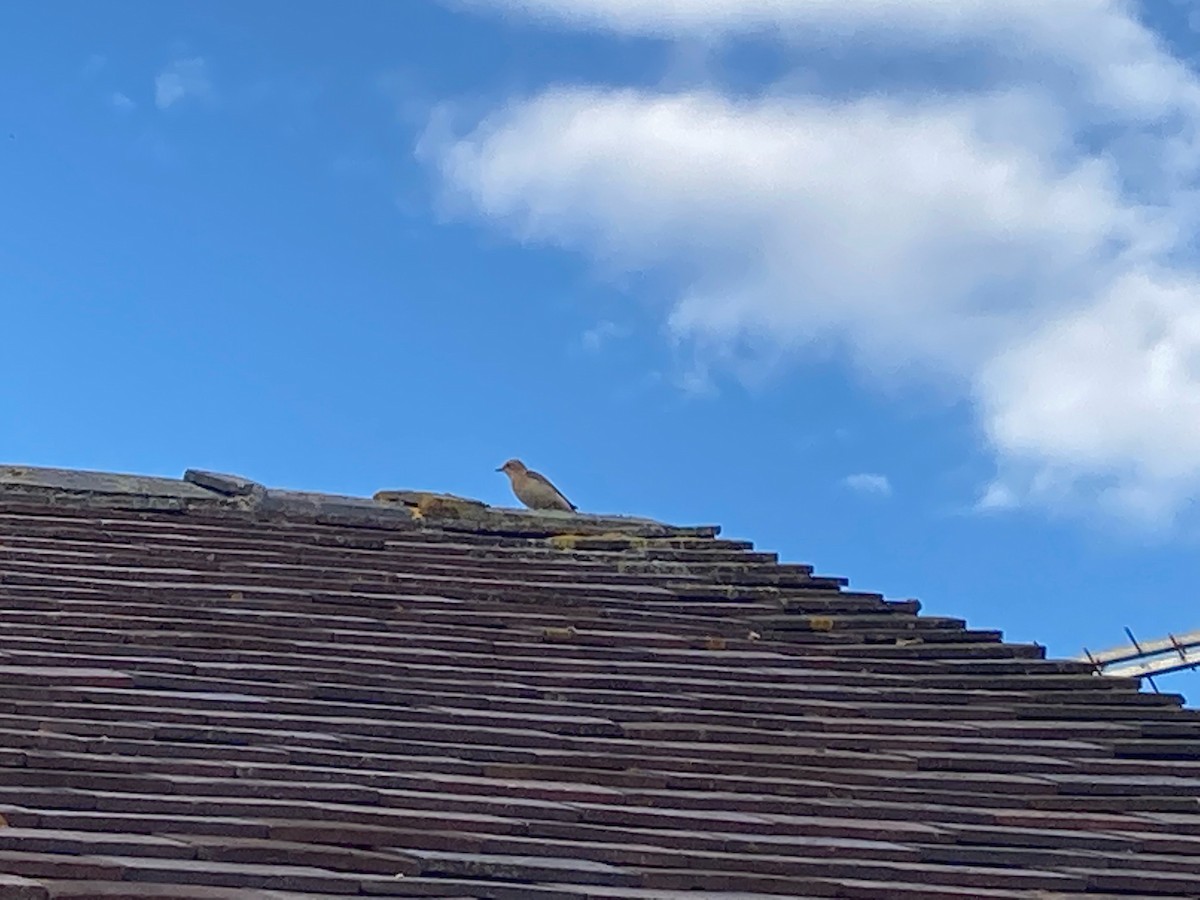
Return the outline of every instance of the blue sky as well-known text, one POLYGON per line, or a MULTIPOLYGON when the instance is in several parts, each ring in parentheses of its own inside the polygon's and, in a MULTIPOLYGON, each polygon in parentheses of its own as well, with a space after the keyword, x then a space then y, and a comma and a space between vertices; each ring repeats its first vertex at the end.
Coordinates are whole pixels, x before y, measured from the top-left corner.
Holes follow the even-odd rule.
MULTIPOLYGON (((968 1, 948 19, 942 3, 722 0, 692 6, 638 0, 478 0, 463 2, 63 2, 0 7, 0 258, 7 323, 0 456, 11 462, 175 475, 192 466, 238 472, 272 485, 367 494, 383 488, 426 488, 511 503, 498 463, 513 455, 548 473, 581 508, 708 523, 868 588, 1068 653, 1121 643, 1125 624, 1147 638, 1198 627, 1195 497, 1200 491, 1200 287, 1194 248, 1200 99, 1193 3, 968 1)), ((1188 693, 1200 679, 1183 675, 1161 683, 1188 693)))

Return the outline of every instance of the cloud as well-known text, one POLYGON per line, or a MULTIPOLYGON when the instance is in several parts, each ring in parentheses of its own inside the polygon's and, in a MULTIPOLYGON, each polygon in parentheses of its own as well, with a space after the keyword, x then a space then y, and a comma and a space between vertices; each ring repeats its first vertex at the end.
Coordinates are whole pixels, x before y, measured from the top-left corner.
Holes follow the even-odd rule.
POLYGON ((611 321, 605 320, 586 330, 581 337, 581 343, 584 349, 593 353, 598 352, 608 343, 623 336, 627 333, 626 329, 611 321))
POLYGON ((815 99, 744 102, 706 93, 668 95, 576 89, 552 91, 502 112, 440 154, 442 175, 459 199, 523 237, 585 250, 627 268, 669 267, 680 272, 682 288, 667 318, 674 336, 721 349, 737 342, 761 348, 846 339, 861 362, 884 373, 913 358, 962 375, 1023 331, 1032 309, 1071 308, 1079 299, 1066 291, 1106 262, 1114 244, 1133 257, 1154 243, 1153 212, 1123 203, 1112 166, 1091 158, 1056 167, 1018 136, 988 140, 983 134, 1007 119, 1024 123, 1019 101, 998 97, 991 106, 967 104, 916 107, 871 99, 847 103, 815 99))
POLYGON ((1036 153, 1013 142, 988 142, 982 138, 979 112, 966 106, 912 109, 871 100, 852 104, 815 101, 740 103, 710 94, 658 95, 563 89, 514 106, 442 154, 445 182, 489 218, 505 223, 521 236, 588 250, 633 269, 667 264, 684 268, 685 288, 670 314, 674 333, 710 343, 735 338, 774 342, 806 341, 849 329, 864 354, 885 364, 914 352, 962 364, 993 347, 1024 313, 979 292, 997 282, 1018 292, 1061 276, 1067 263, 1091 265, 1110 243, 1135 241, 1143 215, 1120 204, 1111 169, 1098 160, 1055 171, 1036 153))
POLYGON ((1012 490, 1000 482, 993 482, 985 487, 975 506, 976 512, 993 512, 1013 509, 1019 505, 1019 500, 1012 490))
POLYGON ((1195 277, 1165 269, 1125 272, 1105 287, 1089 306, 1054 319, 1000 353, 983 368, 978 380, 988 436, 1007 458, 1035 473, 1058 472, 1057 482, 1091 479, 1102 500, 1151 520, 1166 514, 1173 499, 1188 495, 1195 487, 1200 446, 1200 290, 1195 277))
POLYGON ((852 46, 856 40, 864 54, 872 42, 901 43, 912 49, 943 50, 952 42, 973 42, 978 56, 998 47, 1013 66, 1011 71, 1036 81, 1044 78, 1046 69, 1057 69, 1084 76, 1091 100, 1127 109, 1154 108, 1168 98, 1197 93, 1186 66, 1163 51, 1156 36, 1135 19, 1126 0, 1005 0, 901 0, 704 0, 459 0, 459 5, 526 17, 574 28, 597 29, 622 34, 718 41, 745 35, 767 35, 796 45, 825 46, 831 38, 852 46))
POLYGON ((136 108, 136 103, 124 93, 118 91, 111 94, 109 98, 109 102, 114 109, 123 112, 130 112, 136 108))
POLYGON ((973 74, 935 90, 828 92, 778 83, 756 97, 705 89, 668 92, 596 86, 560 86, 510 102, 456 135, 430 130, 421 150, 436 167, 452 209, 489 220, 520 238, 585 252, 608 270, 653 270, 676 286, 663 317, 673 341, 690 345, 706 381, 713 366, 746 372, 754 361, 803 360, 821 352, 842 352, 891 389, 903 369, 973 400, 981 434, 996 459, 997 477, 978 505, 994 510, 1031 502, 1057 507, 1094 504, 1159 522, 1200 491, 1200 272, 1188 242, 1200 223, 1196 136, 1200 131, 1200 81, 1116 0, 915 2, 729 0, 711 3, 525 0, 482 4, 615 31, 679 36, 767 30, 790 41, 839 38, 849 47, 882 41, 919 62, 949 38, 974 41, 980 54, 1029 56, 1037 65, 1001 68, 982 86, 973 74), (1074 74, 1052 79, 1029 76, 1049 67, 1074 74))
MULTIPOLYGON (((961 0, 952 4, 939 0, 912 0, 903 3, 884 0, 706 0, 698 3, 687 0, 462 0, 462 5, 524 15, 578 27, 599 28, 629 34, 673 36, 692 33, 715 36, 753 32, 767 32, 796 36, 801 30, 839 28, 851 23, 859 27, 901 29, 913 36, 929 36, 936 39, 952 34, 993 29, 1046 16, 1039 0, 1014 0, 1000 5, 991 0, 961 0)), ((1091 0, 1061 0, 1056 7, 1058 14, 1070 18, 1113 4, 1091 0)))
POLYGON ((848 476, 843 480, 843 484, 850 489, 858 493, 888 496, 892 495, 892 487, 888 478, 882 474, 861 473, 848 476))
POLYGON ((165 110, 188 98, 211 99, 213 93, 206 62, 202 57, 175 60, 155 78, 155 104, 160 109, 165 110))

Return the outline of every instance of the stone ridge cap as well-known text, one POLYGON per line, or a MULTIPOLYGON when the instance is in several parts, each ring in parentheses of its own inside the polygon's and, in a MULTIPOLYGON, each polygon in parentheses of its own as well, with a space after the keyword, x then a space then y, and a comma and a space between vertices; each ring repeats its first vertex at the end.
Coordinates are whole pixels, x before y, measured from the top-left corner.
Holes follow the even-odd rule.
POLYGON ((386 528, 436 527, 447 530, 522 536, 601 535, 609 533, 647 537, 717 537, 719 526, 675 526, 653 520, 629 516, 543 512, 490 506, 478 500, 437 492, 405 490, 380 491, 371 497, 271 488, 241 476, 188 468, 182 478, 9 464, 0 464, 0 502, 98 509, 186 511, 249 513, 269 518, 386 528))

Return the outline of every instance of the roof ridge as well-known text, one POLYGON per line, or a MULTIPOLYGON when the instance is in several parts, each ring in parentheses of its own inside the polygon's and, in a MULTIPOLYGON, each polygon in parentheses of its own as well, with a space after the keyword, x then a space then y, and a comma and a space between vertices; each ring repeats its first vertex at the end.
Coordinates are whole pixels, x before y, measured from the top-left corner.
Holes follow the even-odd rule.
POLYGON ((517 509, 491 506, 481 501, 433 491, 385 490, 368 497, 272 488, 243 476, 190 468, 180 478, 10 464, 0 466, 0 503, 34 502, 39 505, 72 506, 94 509, 159 510, 184 512, 251 513, 264 517, 363 527, 403 528, 414 523, 455 531, 532 537, 615 534, 638 537, 686 537, 715 538, 720 532, 719 525, 680 526, 634 516, 517 509))

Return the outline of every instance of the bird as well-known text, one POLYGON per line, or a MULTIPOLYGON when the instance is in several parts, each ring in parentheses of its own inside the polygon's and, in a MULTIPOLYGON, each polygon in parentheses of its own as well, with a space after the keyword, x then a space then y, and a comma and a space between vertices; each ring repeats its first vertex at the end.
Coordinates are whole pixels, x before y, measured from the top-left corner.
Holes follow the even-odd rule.
POLYGON ((544 476, 527 468, 519 459, 510 459, 495 471, 504 473, 509 477, 512 490, 518 500, 530 509, 541 510, 557 510, 574 512, 578 509, 544 476))

